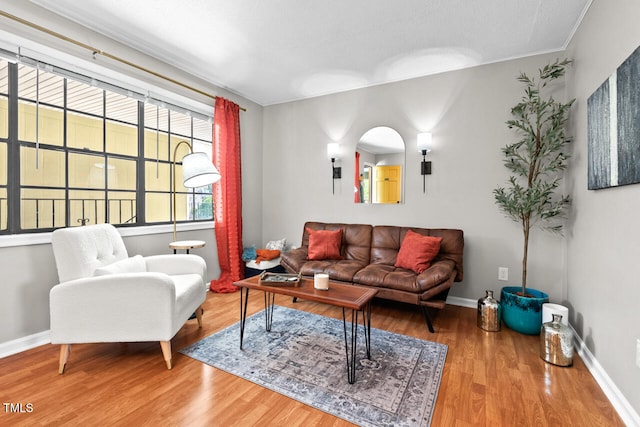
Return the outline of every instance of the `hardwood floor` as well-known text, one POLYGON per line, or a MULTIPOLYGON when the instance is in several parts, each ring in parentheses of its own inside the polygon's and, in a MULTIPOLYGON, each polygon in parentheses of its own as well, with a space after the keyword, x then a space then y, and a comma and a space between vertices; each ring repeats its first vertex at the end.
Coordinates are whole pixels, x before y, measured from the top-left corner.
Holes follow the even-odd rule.
MULTIPOLYGON (((65 373, 58 375, 59 346, 46 345, 15 355, 0 359, 0 426, 44 426, 73 425, 104 426, 237 426, 349 426, 347 422, 182 355, 177 350, 237 321, 239 317, 239 294, 209 294, 205 306, 203 328, 198 330, 196 320, 189 321, 173 339, 173 370, 166 370, 159 343, 93 344, 73 345, 65 373)), ((545 363, 538 355, 538 337, 521 335, 506 328, 497 333, 485 332, 476 327, 476 310, 448 305, 444 310, 433 312, 436 334, 428 333, 419 308, 386 302, 376 302, 373 307, 372 327, 447 344, 449 348, 431 426, 620 426, 624 424, 577 354, 572 367, 562 368, 545 363)), ((341 310, 304 300, 293 304, 290 299, 278 296, 275 303, 341 319, 341 310)), ((253 313, 264 308, 261 294, 251 293, 248 310, 253 313)))

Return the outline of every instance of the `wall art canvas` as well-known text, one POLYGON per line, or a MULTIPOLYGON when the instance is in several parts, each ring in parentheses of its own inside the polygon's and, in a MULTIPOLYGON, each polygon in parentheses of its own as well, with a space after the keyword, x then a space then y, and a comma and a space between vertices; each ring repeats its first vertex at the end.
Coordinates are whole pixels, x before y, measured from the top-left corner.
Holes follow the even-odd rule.
POLYGON ((588 189, 593 190, 640 182, 640 46, 623 63, 588 99, 588 189))

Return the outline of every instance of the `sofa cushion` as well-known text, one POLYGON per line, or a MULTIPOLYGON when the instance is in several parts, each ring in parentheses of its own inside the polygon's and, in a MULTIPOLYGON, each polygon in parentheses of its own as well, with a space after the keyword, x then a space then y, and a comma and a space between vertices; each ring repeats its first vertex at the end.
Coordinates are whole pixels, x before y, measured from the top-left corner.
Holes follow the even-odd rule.
POLYGON ((395 267, 399 267, 411 270, 419 274, 428 269, 432 261, 439 253, 442 237, 425 236, 408 230, 403 240, 395 263, 395 267))
POLYGON ((394 266, 405 234, 410 230, 419 234, 436 237, 442 237, 440 251, 432 264, 436 261, 449 260, 455 263, 456 276, 455 281, 463 281, 463 259, 464 237, 462 230, 454 229, 430 229, 411 227, 383 226, 374 226, 371 241, 371 255, 369 264, 382 264, 394 266))
POLYGON ((309 230, 342 230, 342 235, 341 256, 346 260, 354 260, 359 262, 364 265, 368 264, 370 260, 371 242, 372 231, 373 227, 371 225, 357 224, 324 223, 316 222, 306 222, 303 229, 303 235, 300 249, 305 255, 306 260, 310 237, 309 230))
POLYGON ((420 274, 417 274, 410 270, 382 264, 371 264, 356 272, 353 278, 353 282, 357 284, 377 287, 383 289, 421 294, 446 282, 450 281, 452 274, 455 274, 455 263, 448 260, 436 262, 427 270, 420 274))
POLYGON ((324 260, 328 259, 339 260, 343 258, 340 253, 341 249, 342 235, 342 229, 332 230, 317 230, 307 229, 309 235, 308 260, 324 260))
POLYGON ((354 260, 320 260, 318 261, 307 261, 301 266, 300 273, 305 276, 312 276, 317 273, 324 273, 328 274, 332 280, 337 280, 347 282, 351 282, 355 273, 363 268, 364 264, 354 260))
POLYGON ((137 273, 146 272, 146 264, 144 258, 140 255, 136 255, 136 256, 124 259, 96 269, 93 276, 98 276, 114 274, 131 273, 137 273))

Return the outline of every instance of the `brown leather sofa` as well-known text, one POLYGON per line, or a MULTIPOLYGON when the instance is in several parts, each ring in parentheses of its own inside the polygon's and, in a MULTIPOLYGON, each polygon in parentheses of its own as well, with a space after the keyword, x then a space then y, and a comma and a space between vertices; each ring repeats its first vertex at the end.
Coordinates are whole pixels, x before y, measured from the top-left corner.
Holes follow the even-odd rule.
POLYGON ((358 286, 375 287, 378 291, 377 297, 421 306, 429 331, 434 332, 426 307, 444 308, 447 295, 452 283, 463 279, 463 258, 464 238, 462 229, 433 229, 392 226, 374 226, 362 224, 351 224, 308 222, 304 226, 301 247, 282 254, 281 264, 288 272, 310 276, 316 273, 328 273, 331 279, 351 283, 358 286), (419 274, 413 271, 394 266, 403 239, 408 230, 424 235, 442 237, 439 254, 432 260, 430 268, 419 274), (309 234, 307 230, 333 230, 342 229, 341 260, 311 260, 307 258, 309 243, 309 234))

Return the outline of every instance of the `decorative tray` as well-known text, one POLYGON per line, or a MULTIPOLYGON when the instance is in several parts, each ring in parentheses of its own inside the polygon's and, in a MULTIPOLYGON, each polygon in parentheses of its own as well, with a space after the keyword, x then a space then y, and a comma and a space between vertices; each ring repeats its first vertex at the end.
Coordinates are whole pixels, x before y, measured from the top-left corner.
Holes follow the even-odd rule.
POLYGON ((299 274, 273 273, 264 271, 259 278, 259 284, 265 286, 282 286, 295 287, 299 286, 301 279, 301 275, 299 274))

